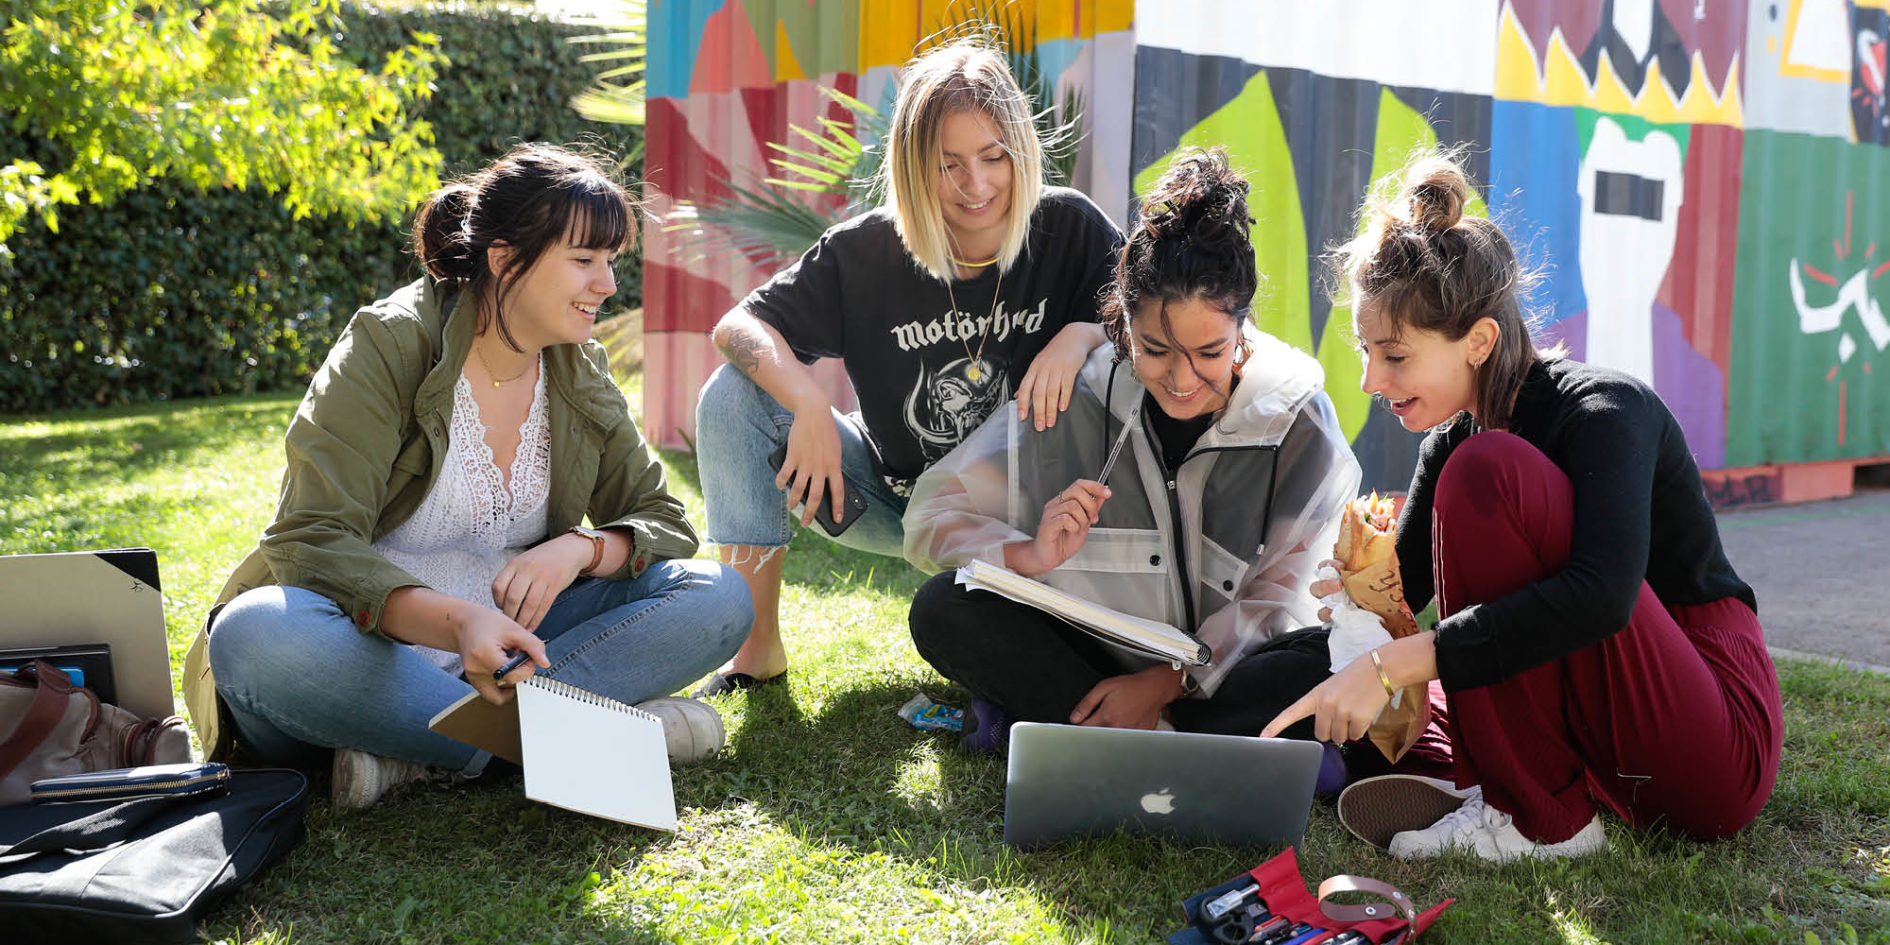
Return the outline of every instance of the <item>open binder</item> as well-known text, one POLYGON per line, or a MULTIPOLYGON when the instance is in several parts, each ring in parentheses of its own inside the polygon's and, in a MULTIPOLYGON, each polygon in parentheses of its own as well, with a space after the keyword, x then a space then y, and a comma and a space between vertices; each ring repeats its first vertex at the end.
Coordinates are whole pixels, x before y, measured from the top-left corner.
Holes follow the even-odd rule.
POLYGON ((1206 666, 1212 659, 1211 649, 1192 636, 1169 624, 1125 613, 1083 599, 1000 566, 978 559, 957 570, 957 582, 965 586, 988 591, 1059 617, 1105 642, 1138 654, 1183 665, 1206 666))

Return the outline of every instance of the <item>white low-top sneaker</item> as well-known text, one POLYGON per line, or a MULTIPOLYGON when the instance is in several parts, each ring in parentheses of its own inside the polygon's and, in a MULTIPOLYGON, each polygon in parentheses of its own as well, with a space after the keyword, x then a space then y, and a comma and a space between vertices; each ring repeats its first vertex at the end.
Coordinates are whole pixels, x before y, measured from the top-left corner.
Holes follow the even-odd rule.
POLYGON ((422 763, 392 759, 353 749, 337 749, 334 753, 331 784, 331 803, 340 810, 360 810, 372 806, 389 790, 399 785, 415 781, 434 780, 442 775, 422 763))
POLYGON ((1454 849, 1467 850, 1488 861, 1505 862, 1525 857, 1540 859, 1581 856, 1606 850, 1607 842, 1599 814, 1569 839, 1555 843, 1541 843, 1525 838, 1514 825, 1512 816, 1488 805, 1479 792, 1465 800, 1459 809, 1445 816, 1429 828, 1400 832, 1390 840, 1389 850, 1393 856, 1406 860, 1433 857, 1454 849))
POLYGON ((683 765, 698 762, 714 754, 724 746, 726 735, 722 720, 715 708, 702 701, 691 698, 662 697, 639 703, 636 707, 657 717, 663 725, 668 755, 672 764, 683 765))
POLYGON ((1337 813, 1342 825, 1355 836, 1381 850, 1386 848, 1394 836, 1401 832, 1420 829, 1436 823, 1445 816, 1459 809, 1467 798, 1481 795, 1479 786, 1459 789, 1450 781, 1409 774, 1389 774, 1360 780, 1344 788, 1337 801, 1337 813))

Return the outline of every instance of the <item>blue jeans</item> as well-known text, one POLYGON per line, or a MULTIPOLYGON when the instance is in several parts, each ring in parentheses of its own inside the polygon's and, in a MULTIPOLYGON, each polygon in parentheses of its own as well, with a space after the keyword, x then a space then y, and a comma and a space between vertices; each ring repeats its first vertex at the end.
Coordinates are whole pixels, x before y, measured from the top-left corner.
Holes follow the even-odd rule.
MULTIPOLYGON (((707 509, 707 539, 714 544, 777 547, 788 545, 800 516, 789 512, 786 490, 775 487, 776 471, 769 466, 768 457, 786 443, 794 415, 743 373, 726 364, 716 370, 702 388, 698 405, 696 446, 701 489, 707 509)), ((842 471, 847 487, 864 497, 867 511, 834 542, 878 554, 903 556, 903 517, 907 500, 888 487, 875 470, 872 451, 857 420, 832 411, 842 445, 842 471)))
MULTIPOLYGON (((231 711, 244 752, 268 763, 305 765, 317 759, 319 748, 351 748, 473 775, 483 770, 490 754, 429 731, 428 722, 439 711, 474 690, 461 676, 449 675, 412 648, 379 635, 362 633, 333 600, 299 587, 270 586, 247 591, 230 602, 215 619, 208 650, 218 692, 231 711)), ((670 694, 725 662, 744 641, 752 620, 752 603, 742 579, 716 563, 700 560, 662 560, 627 580, 578 579, 559 596, 534 632, 547 643, 548 676, 628 704, 670 694)))

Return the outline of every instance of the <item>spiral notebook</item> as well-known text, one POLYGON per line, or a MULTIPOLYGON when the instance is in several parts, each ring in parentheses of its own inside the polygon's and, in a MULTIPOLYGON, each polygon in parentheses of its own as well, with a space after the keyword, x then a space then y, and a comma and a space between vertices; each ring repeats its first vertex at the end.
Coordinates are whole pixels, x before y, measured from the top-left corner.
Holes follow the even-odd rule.
POLYGON ((1057 588, 982 560, 974 560, 956 572, 956 582, 974 589, 985 590, 1033 607, 1060 618, 1107 643, 1141 655, 1170 661, 1180 665, 1204 666, 1213 658, 1211 649, 1189 634, 1171 625, 1122 612, 1081 598, 1057 588))
POLYGON ((497 707, 474 693, 441 711, 430 723, 429 729, 518 762, 523 769, 526 797, 589 815, 673 832, 677 817, 665 738, 661 720, 649 713, 557 680, 535 675, 517 687, 515 700, 497 707))

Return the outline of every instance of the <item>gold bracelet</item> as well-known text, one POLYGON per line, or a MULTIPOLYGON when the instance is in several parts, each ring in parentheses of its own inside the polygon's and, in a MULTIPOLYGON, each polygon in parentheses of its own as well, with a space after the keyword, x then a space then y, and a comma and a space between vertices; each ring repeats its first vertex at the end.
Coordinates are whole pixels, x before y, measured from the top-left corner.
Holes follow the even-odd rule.
POLYGON ((1389 699, 1395 697, 1397 693, 1383 664, 1377 648, 1374 648, 1368 652, 1389 699))

